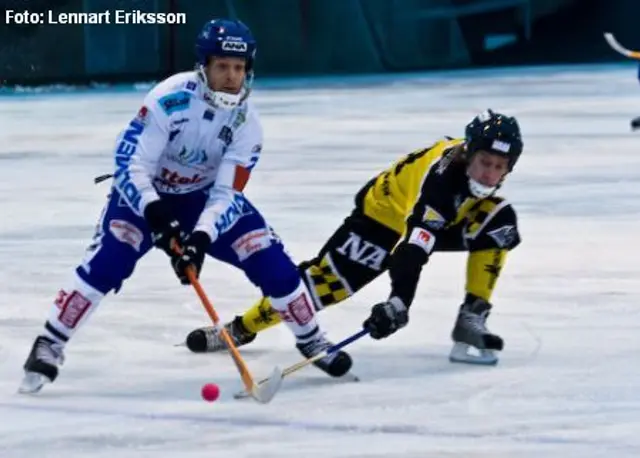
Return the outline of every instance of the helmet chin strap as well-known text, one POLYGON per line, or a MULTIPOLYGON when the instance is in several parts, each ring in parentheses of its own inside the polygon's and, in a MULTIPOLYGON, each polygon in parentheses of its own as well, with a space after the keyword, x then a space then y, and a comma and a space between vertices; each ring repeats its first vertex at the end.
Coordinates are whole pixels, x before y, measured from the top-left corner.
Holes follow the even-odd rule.
POLYGON ((489 197, 495 193, 503 184, 506 177, 506 173, 502 178, 498 184, 494 186, 487 186, 482 184, 476 180, 472 178, 467 174, 468 180, 468 184, 469 190, 473 196, 481 199, 489 197))
POLYGON ((498 189, 499 185, 495 186, 487 186, 482 184, 476 180, 470 177, 468 177, 469 190, 474 197, 480 198, 484 198, 488 197, 494 193, 498 189))
POLYGON ((245 83, 238 94, 230 94, 225 92, 212 90, 209 85, 204 65, 198 65, 197 73, 199 77, 204 83, 204 97, 207 102, 215 108, 226 110, 233 109, 245 100, 249 96, 250 90, 245 83))

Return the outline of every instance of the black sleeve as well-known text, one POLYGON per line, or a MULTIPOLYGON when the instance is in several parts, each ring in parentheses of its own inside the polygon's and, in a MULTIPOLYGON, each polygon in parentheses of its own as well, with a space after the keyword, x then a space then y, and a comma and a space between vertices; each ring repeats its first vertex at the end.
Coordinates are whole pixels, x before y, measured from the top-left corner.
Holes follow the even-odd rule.
POLYGON ((389 274, 391 278, 391 292, 390 297, 399 297, 406 306, 410 306, 414 298, 423 265, 428 261, 428 255, 423 249, 416 245, 403 242, 396 248, 391 258, 389 268, 389 274))

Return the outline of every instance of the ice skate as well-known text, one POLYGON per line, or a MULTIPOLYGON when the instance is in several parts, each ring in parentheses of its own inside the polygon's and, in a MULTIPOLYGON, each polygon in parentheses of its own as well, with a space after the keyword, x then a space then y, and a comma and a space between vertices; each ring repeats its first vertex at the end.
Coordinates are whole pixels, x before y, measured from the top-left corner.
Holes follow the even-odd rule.
MULTIPOLYGON (((190 332, 186 339, 186 345, 193 353, 217 352, 226 350, 227 346, 217 328, 211 326, 197 329, 190 332)), ((237 348, 252 342, 256 338, 256 334, 248 332, 244 327, 241 317, 237 316, 233 321, 223 325, 232 339, 237 348)))
POLYGON ((24 365, 25 375, 18 390, 21 394, 37 393, 47 383, 51 383, 57 378, 58 372, 58 366, 63 363, 64 358, 61 345, 44 336, 38 336, 34 342, 29 355, 24 365))
POLYGON ((495 365, 498 361, 497 351, 501 351, 504 345, 503 340, 500 336, 491 333, 486 327, 486 323, 491 307, 489 303, 478 298, 475 302, 462 304, 452 333, 454 344, 449 357, 451 362, 486 365, 495 365))
MULTIPOLYGON (((333 377, 341 377, 347 374, 351 368, 352 364, 352 360, 349 354, 343 351, 337 351, 313 363, 318 368, 333 377)), ((309 359, 323 351, 328 350, 333 344, 327 340, 321 333, 317 336, 307 341, 297 343, 296 347, 305 358, 309 359)))

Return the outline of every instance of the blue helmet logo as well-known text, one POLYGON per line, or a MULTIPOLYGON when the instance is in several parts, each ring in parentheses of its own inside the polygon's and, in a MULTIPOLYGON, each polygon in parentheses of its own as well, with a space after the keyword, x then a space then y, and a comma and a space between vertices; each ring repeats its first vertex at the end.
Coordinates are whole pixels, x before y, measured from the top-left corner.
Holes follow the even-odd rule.
POLYGON ((222 41, 222 51, 243 53, 247 51, 248 47, 247 43, 240 41, 222 41))

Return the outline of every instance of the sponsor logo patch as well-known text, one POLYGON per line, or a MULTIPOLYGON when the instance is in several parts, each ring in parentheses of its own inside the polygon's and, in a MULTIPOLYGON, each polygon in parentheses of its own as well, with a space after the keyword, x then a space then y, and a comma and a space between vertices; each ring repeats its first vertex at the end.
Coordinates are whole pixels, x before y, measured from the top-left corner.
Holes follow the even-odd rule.
POLYGON ((144 237, 141 230, 133 224, 127 221, 119 219, 114 219, 109 222, 109 232, 118 240, 133 247, 136 251, 140 252, 141 246, 144 237))
POLYGON ((435 242, 435 237, 427 230, 423 228, 417 227, 412 230, 412 231, 408 240, 409 243, 419 246, 421 248, 429 255, 433 249, 435 242))
POLYGON ((289 313, 291 317, 296 323, 300 325, 304 325, 308 323, 313 319, 314 315, 313 309, 310 305, 308 300, 306 294, 302 293, 296 298, 291 301, 287 306, 289 313))
POLYGON ((223 41, 222 44, 222 50, 224 51, 239 52, 245 52, 247 51, 248 47, 247 43, 242 41, 223 41))
POLYGON ((506 225, 494 230, 487 233, 497 244, 501 248, 505 248, 511 246, 515 241, 517 234, 517 232, 514 225, 506 225))
MULTIPOLYGON (((61 311, 57 319, 68 328, 75 328, 75 327, 91 305, 91 301, 90 301, 77 291, 74 290, 71 294, 62 294, 61 311)), ((59 295, 56 304, 57 306, 60 300, 60 295, 59 295)))
POLYGON ((231 245, 238 256, 240 262, 244 261, 254 254, 271 246, 272 240, 269 230, 265 229, 258 229, 247 233, 235 240, 231 245))

